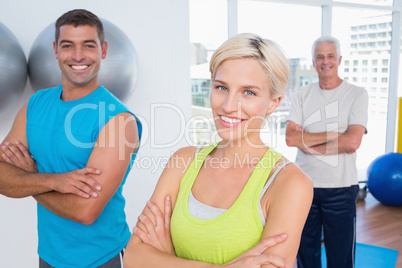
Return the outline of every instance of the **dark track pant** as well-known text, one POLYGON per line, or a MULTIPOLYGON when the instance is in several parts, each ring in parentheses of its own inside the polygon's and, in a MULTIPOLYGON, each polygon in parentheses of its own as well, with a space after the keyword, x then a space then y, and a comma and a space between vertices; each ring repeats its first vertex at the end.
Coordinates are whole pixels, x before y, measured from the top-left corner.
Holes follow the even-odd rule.
MULTIPOLYGON (((99 268, 122 268, 123 266, 122 260, 124 253, 124 248, 121 252, 109 261, 106 263, 98 267, 99 268)), ((53 268, 55 267, 51 266, 43 260, 44 259, 39 258, 39 268, 53 268)))
POLYGON ((327 268, 353 268, 354 264, 356 237, 356 200, 358 189, 357 184, 350 187, 338 188, 314 188, 314 196, 312 206, 302 233, 302 236, 297 258, 298 268, 321 268, 321 243, 322 229, 324 234, 324 241, 326 249, 327 261, 327 268))

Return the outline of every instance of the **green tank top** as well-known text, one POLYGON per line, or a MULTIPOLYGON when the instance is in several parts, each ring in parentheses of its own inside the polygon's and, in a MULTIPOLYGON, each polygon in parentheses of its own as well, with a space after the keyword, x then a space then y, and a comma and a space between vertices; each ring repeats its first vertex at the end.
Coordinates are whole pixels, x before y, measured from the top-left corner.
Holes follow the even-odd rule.
POLYGON ((206 220, 197 219, 190 214, 188 208, 188 201, 190 192, 194 182, 205 159, 217 145, 216 143, 205 148, 198 153, 188 169, 181 182, 177 199, 171 220, 171 233, 176 255, 181 258, 216 264, 223 264, 228 262, 255 246, 260 240, 264 229, 261 220, 259 212, 259 201, 260 195, 272 168, 282 155, 271 148, 267 151, 256 166, 252 174, 238 198, 230 208, 220 216, 206 220))

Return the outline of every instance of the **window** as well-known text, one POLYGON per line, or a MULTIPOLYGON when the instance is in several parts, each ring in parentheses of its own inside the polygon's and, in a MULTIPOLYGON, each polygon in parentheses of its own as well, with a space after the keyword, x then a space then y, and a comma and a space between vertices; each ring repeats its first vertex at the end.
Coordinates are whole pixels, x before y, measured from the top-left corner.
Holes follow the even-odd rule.
POLYGON ((211 55, 216 48, 227 39, 228 33, 227 0, 206 0, 200 1, 194 0, 190 0, 189 4, 190 10, 190 38, 192 53, 190 70, 191 74, 192 94, 192 112, 194 118, 201 117, 204 119, 201 123, 195 119, 191 128, 202 128, 203 131, 195 131, 192 138, 193 144, 206 144, 211 143, 211 132, 206 131, 214 128, 212 121, 205 118, 212 118, 212 114, 210 110, 210 103, 209 98, 210 84, 209 61, 211 55), (208 14, 208 19, 205 19, 206 14, 208 14), (211 127, 205 127, 208 123, 211 127))
POLYGON ((387 46, 387 42, 383 41, 379 41, 381 42, 378 42, 378 44, 380 47, 384 47, 387 46))
POLYGON ((273 40, 279 44, 285 51, 289 58, 300 58, 311 59, 311 45, 321 34, 321 8, 298 5, 277 3, 257 1, 239 1, 238 11, 239 15, 238 20, 238 32, 250 32, 258 34, 263 37, 273 40), (290 18, 298 23, 289 23, 289 18, 290 18))
MULTIPOLYGON (((289 81, 288 92, 292 93, 300 87, 318 80, 317 74, 311 64, 311 43, 322 34, 322 22, 324 23, 323 35, 329 32, 340 40, 343 59, 343 64, 338 68, 345 80, 358 85, 358 82, 370 87, 369 125, 373 126, 363 141, 358 159, 358 169, 367 168, 371 160, 384 152, 385 146, 375 141, 385 140, 387 101, 389 96, 382 92, 384 88, 389 89, 389 74, 394 73, 389 65, 392 15, 392 0, 335 0, 329 1, 319 0, 315 1, 309 0, 297 1, 291 0, 273 1, 235 0, 238 6, 236 14, 228 14, 235 16, 236 27, 238 32, 254 32, 266 38, 271 39, 281 45, 291 62, 292 70, 289 81), (331 6, 331 16, 326 17, 322 10, 320 3, 331 6), (378 102, 380 87, 384 98, 383 102, 378 102), (298 23, 289 23, 290 19, 298 23), (333 28, 327 30, 328 25, 333 28), (386 8, 375 8, 381 6, 386 8)), ((230 0, 190 0, 190 36, 191 42, 194 46, 193 50, 198 51, 197 57, 193 57, 194 61, 199 63, 191 66, 193 95, 198 94, 207 94, 209 82, 208 62, 211 54, 228 36, 228 22, 227 4, 230 0)), ((284 112, 291 98, 287 96, 281 104, 284 112)), ((207 107, 208 102, 197 99, 198 103, 207 107)), ((283 149, 287 145, 279 144, 281 152, 288 154, 283 149)))
POLYGON ((377 33, 377 36, 381 38, 385 38, 387 35, 387 33, 385 32, 380 32, 382 33, 377 33))
POLYGON ((393 2, 393 0, 346 0, 335 0, 335 2, 345 2, 359 4, 370 4, 375 5, 388 6, 392 6, 393 2))
POLYGON ((380 25, 379 23, 379 28, 384 29, 386 29, 388 25, 387 23, 381 23, 380 25))
MULTIPOLYGON (((290 76, 286 90, 286 97, 281 101, 279 109, 270 117, 278 118, 279 114, 287 117, 290 105, 291 97, 302 85, 310 84, 317 81, 317 74, 311 63, 311 46, 316 39, 321 36, 321 8, 294 4, 288 4, 259 1, 238 1, 238 32, 251 32, 272 40, 279 44, 283 49, 290 60, 291 70, 290 76), (294 21, 298 23, 289 23, 289 17, 294 21), (285 114, 283 114, 282 110, 286 110, 285 114)), ((274 147, 278 146, 282 152, 285 147, 289 156, 295 155, 296 151, 295 148, 288 148, 285 143, 285 140, 273 133, 262 133, 263 140, 270 140, 269 144, 274 147)), ((284 136, 284 125, 282 125, 281 132, 284 136)))

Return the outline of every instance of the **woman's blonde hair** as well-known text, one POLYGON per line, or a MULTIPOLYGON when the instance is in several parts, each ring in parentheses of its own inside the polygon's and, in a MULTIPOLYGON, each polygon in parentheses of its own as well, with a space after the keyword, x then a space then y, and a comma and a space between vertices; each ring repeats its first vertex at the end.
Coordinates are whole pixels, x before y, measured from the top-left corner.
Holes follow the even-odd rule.
POLYGON ((217 69, 224 61, 245 58, 254 58, 259 62, 266 72, 270 82, 271 94, 271 98, 285 97, 285 90, 289 75, 289 63, 284 53, 278 44, 270 40, 264 39, 255 34, 247 33, 239 34, 229 39, 220 46, 213 54, 210 63, 211 80, 214 81, 217 69))

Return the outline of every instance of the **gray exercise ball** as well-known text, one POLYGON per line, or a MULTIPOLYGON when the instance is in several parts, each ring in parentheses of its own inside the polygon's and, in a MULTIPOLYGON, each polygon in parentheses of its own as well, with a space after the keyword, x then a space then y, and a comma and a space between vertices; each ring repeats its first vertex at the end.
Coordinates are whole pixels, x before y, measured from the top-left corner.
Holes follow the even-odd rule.
MULTIPOLYGON (((105 39, 108 43, 108 49, 106 59, 102 60, 99 75, 99 82, 121 100, 126 101, 131 95, 135 87, 138 77, 138 67, 137 56, 134 47, 129 39, 122 30, 107 20, 101 19, 104 27, 105 39)), ((30 81, 32 86, 35 91, 46 88, 58 86, 61 82, 61 72, 58 65, 58 62, 55 57, 53 46, 55 27, 54 22, 41 32, 35 40, 29 54, 28 65, 30 81)))
POLYGON ((34 91, 39 91, 37 90, 58 86, 61 82, 61 73, 55 54, 53 47, 53 42, 55 39, 55 28, 54 23, 45 28, 37 37, 34 42, 30 50, 28 60, 28 71, 29 75, 30 83, 34 91))
POLYGON ((27 63, 25 55, 18 41, 11 31, 6 26, 0 22, 0 116, 6 112, 17 103, 18 99, 22 96, 27 82, 27 63))

